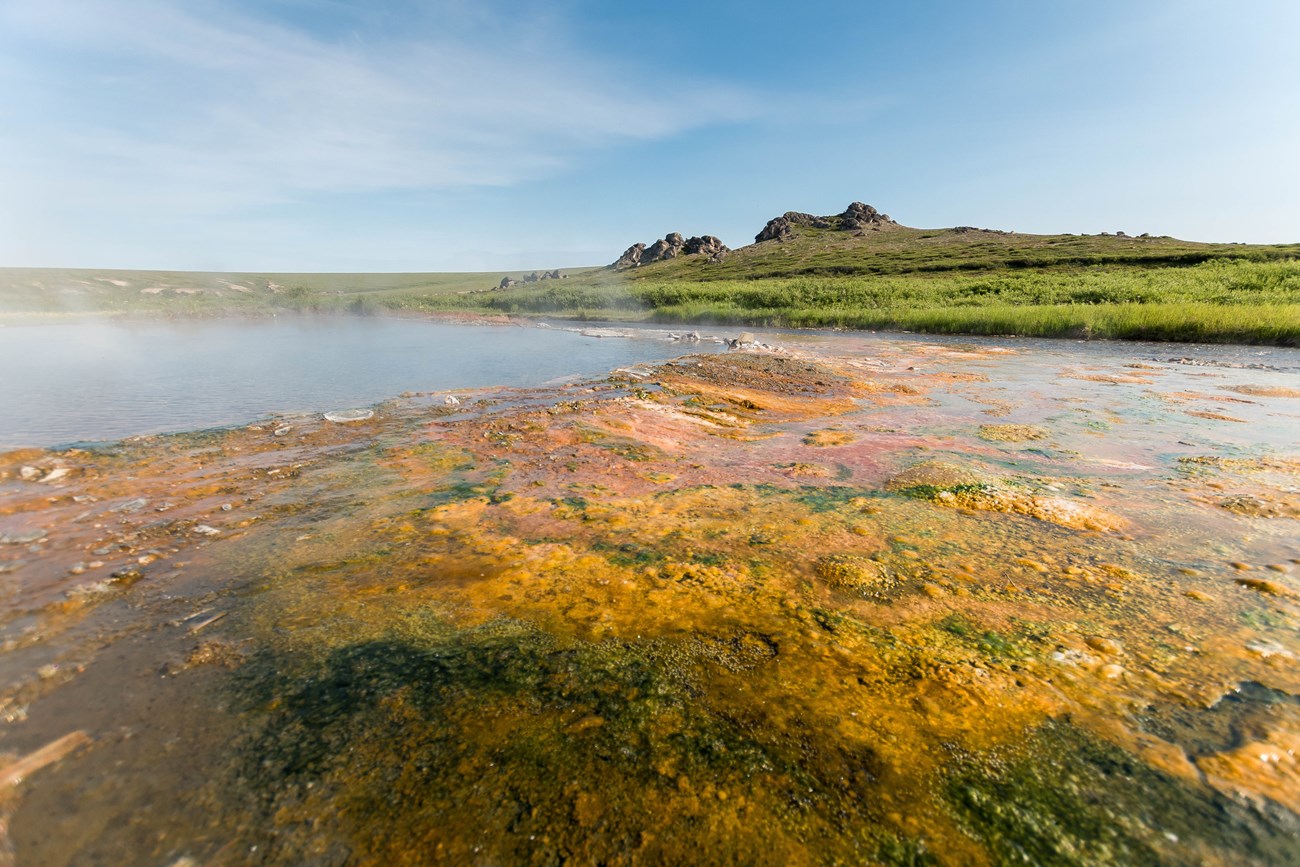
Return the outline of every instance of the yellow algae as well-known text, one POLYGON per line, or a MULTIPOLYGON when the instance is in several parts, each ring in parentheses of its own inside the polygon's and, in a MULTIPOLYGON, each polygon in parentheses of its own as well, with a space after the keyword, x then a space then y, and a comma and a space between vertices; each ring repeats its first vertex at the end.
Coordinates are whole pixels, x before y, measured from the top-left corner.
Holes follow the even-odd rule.
POLYGON ((805 445, 817 447, 828 447, 846 445, 855 441, 856 437, 850 432, 840 429, 829 428, 810 432, 802 439, 805 445))
POLYGON ((1270 801, 1294 812, 1300 812, 1300 728, 1293 719, 1290 726, 1266 733, 1259 739, 1252 739, 1233 749, 1196 758, 1195 763, 1209 784, 1228 796, 1253 800, 1260 808, 1267 808, 1270 801))
POLYGON ((1246 384, 1226 387, 1230 390, 1239 393, 1254 396, 1271 397, 1300 398, 1300 389, 1282 386, 1267 386, 1246 384))
POLYGON ((960 509, 1021 514, 1072 529, 1115 532, 1128 528, 1128 520, 1088 503, 1055 495, 1039 495, 1006 487, 996 482, 983 469, 944 461, 933 460, 919 463, 892 477, 887 484, 887 489, 931 501, 939 505, 960 509))
POLYGON ((1249 578, 1243 577, 1236 579, 1236 583, 1243 587, 1265 594, 1275 596, 1287 596, 1292 595, 1290 590, 1278 581, 1259 578, 1249 578))
POLYGON ((820 478, 832 478, 835 474, 833 470, 822 465, 799 462, 777 466, 791 476, 797 477, 820 478))
POLYGON ((1064 373, 1064 376, 1085 381, 1112 384, 1151 384, 1155 381, 1146 376, 1119 373, 1107 374, 1064 373))
MULTIPOLYGON (((270 494, 274 501, 235 544, 204 542, 213 571, 254 576, 221 604, 232 610, 175 676, 213 679, 240 719, 199 798, 227 837, 194 857, 227 845, 282 863, 684 863, 720 852, 743 863, 1131 863, 1273 857, 1290 852, 1284 827, 1231 807, 1242 798, 1289 808, 1295 768, 1279 760, 1260 767, 1215 736, 1236 726, 1252 749, 1282 756, 1296 715, 1292 601, 1232 590, 1224 562, 1285 563, 1286 539, 1240 539, 1238 516, 1192 504, 1151 477, 1178 474, 1173 460, 1141 477, 1085 461, 1000 471, 966 428, 919 432, 906 416, 852 402, 862 386, 844 365, 728 358, 668 366, 650 397, 593 396, 559 410, 510 405, 454 422, 385 418, 356 442, 382 436, 382 447, 348 449, 285 480, 231 481, 236 471, 214 470, 201 497, 270 494), (835 473, 799 472, 800 434, 852 411, 897 433, 845 450, 835 473), (691 395, 726 407, 698 409, 743 426, 752 442, 712 435, 725 429, 691 413, 691 395), (1120 486, 1097 500, 1067 493, 1094 489, 1098 471, 1120 486), (1128 521, 1101 508, 1122 500, 1128 521), (1272 688, 1266 701, 1242 685, 1272 688)), ((164 487, 171 473, 143 452, 127 464, 142 485, 164 487)), ((92 456, 79 486, 111 466, 92 456)), ((83 533, 77 551, 104 543, 83 533)))
POLYGON ((990 477, 980 469, 947 461, 937 460, 930 460, 921 462, 894 476, 888 481, 887 488, 892 491, 905 491, 919 489, 953 489, 982 486, 990 483, 990 477))
POLYGON ((848 554, 836 554, 818 559, 814 565, 815 574, 832 589, 860 592, 870 592, 878 589, 889 581, 889 575, 881 564, 860 555, 848 554))
POLYGON ((1185 414, 1189 416, 1213 420, 1226 421, 1238 423, 1248 423, 1245 419, 1239 418, 1222 413, 1207 411, 1185 410, 1185 414))
POLYGON ((1023 424, 988 424, 979 426, 979 436, 983 439, 994 442, 1021 442, 1047 439, 1048 432, 1040 426, 1023 424))

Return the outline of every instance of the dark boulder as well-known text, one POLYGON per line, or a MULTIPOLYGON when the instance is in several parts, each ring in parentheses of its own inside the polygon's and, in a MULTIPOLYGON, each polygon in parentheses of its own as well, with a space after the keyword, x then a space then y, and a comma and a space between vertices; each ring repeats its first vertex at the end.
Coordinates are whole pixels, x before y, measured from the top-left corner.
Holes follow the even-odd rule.
POLYGON ((712 257, 716 257, 726 253, 728 249, 719 238, 711 235, 693 237, 687 239, 683 248, 683 254, 688 255, 704 254, 712 257))
POLYGON ((840 216, 840 229, 847 230, 877 229, 884 225, 893 223, 888 215, 879 213, 874 207, 858 202, 853 202, 840 216))

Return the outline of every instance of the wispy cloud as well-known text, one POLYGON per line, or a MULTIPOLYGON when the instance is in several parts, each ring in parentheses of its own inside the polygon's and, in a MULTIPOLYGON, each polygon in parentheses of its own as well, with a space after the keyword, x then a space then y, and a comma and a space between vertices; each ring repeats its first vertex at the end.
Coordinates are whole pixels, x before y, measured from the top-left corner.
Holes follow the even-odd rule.
POLYGON ((338 39, 270 20, 229 3, 169 3, 151 0, 14 0, 0 5, 0 46, 9 58, 0 65, 0 85, 8 92, 0 143, 8 186, 48 200, 102 199, 205 213, 268 204, 314 193, 512 184, 564 166, 613 143, 666 137, 697 126, 738 118, 751 112, 748 98, 726 85, 658 81, 646 87, 646 73, 579 51, 551 21, 494 16, 480 6, 467 27, 460 3, 445 3, 442 25, 430 14, 420 32, 338 39))

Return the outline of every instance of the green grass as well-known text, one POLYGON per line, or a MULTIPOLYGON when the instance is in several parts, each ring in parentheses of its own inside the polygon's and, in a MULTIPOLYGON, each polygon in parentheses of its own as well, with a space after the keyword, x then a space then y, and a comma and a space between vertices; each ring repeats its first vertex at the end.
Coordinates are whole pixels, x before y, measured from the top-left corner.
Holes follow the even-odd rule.
MULTIPOLYGON (((1300 346, 1300 259, 1275 261, 1213 260, 1198 265, 1177 267, 1098 266, 1061 272, 1044 269, 1007 271, 976 275, 952 274, 690 281, 656 279, 575 283, 538 290, 513 290, 481 296, 482 310, 516 314, 583 315, 594 318, 635 318, 667 323, 903 330, 942 333, 1253 343, 1300 346)), ((448 299, 425 299, 427 309, 441 309, 448 299)))
POLYGON ((280 311, 370 313, 472 313, 717 325, 902 330, 923 332, 1300 345, 1300 245, 1203 244, 1172 239, 1116 236, 1041 236, 991 232, 899 228, 863 236, 827 230, 803 230, 791 241, 746 246, 717 263, 698 256, 657 263, 628 272, 591 268, 566 271, 569 278, 494 290, 503 273, 455 274, 218 274, 0 269, 0 314, 10 319, 73 312, 158 316, 267 315, 280 311))

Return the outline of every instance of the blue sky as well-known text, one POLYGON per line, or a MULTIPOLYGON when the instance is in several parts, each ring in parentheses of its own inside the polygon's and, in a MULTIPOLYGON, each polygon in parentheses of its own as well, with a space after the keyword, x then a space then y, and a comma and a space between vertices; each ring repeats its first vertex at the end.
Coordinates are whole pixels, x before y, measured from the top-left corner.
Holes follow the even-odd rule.
POLYGON ((249 270, 493 270, 605 263, 631 243, 675 232, 718 235, 734 247, 748 242, 768 218, 789 209, 831 214, 860 199, 913 226, 975 225, 1035 232, 1146 231, 1199 240, 1300 242, 1300 4, 1290 0, 1090 2, 676 2, 444 0, 382 2, 341 0, 0 0, 0 265, 249 270))

